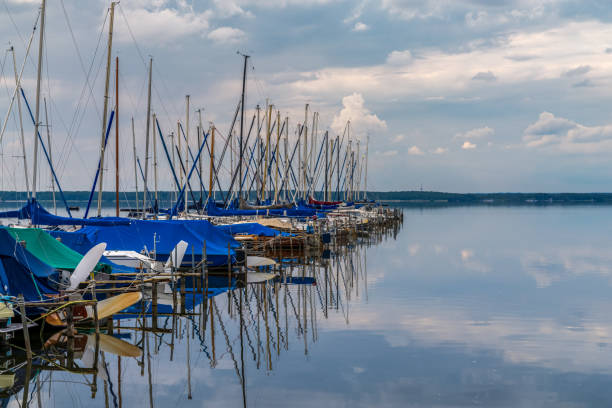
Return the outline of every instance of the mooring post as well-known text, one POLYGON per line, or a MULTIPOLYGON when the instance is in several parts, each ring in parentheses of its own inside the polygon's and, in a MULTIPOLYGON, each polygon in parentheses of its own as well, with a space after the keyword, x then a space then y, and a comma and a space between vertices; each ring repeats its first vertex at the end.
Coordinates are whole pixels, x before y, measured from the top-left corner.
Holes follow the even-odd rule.
POLYGON ((26 354, 28 362, 30 362, 32 358, 31 346, 28 327, 25 305, 25 301, 23 295, 19 295, 18 301, 22 320, 22 325, 26 350, 26 354))

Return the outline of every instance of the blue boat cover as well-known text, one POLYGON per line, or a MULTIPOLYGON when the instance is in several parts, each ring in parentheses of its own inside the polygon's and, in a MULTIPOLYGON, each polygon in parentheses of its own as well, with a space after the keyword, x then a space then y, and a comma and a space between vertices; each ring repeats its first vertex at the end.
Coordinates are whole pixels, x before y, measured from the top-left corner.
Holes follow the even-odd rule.
POLYGON ((57 271, 52 267, 44 263, 29 252, 13 238, 6 228, 0 228, 0 282, 2 293, 7 295, 16 296, 22 293, 26 301, 39 301, 43 299, 44 294, 52 294, 57 293, 50 285, 50 280, 57 281, 58 277, 57 271))
POLYGON ((265 237, 288 236, 295 236, 289 233, 280 231, 257 223, 236 223, 238 224, 219 225, 216 227, 222 230, 227 232, 232 235, 241 234, 261 236, 265 237))
POLYGON ((235 253, 234 249, 239 247, 238 243, 226 233, 219 230, 205 220, 191 221, 177 220, 171 221, 161 220, 157 221, 149 220, 131 220, 130 225, 120 225, 112 227, 94 226, 87 226, 75 232, 51 232, 52 236, 61 237, 63 243, 80 253, 84 253, 98 243, 105 242, 108 250, 132 250, 138 252, 144 250, 150 253, 155 249, 156 253, 155 260, 166 261, 171 252, 180 240, 184 240, 189 244, 184 259, 184 264, 190 264, 192 257, 198 263, 200 259, 205 240, 208 265, 217 266, 227 264, 229 243, 232 262, 235 262, 235 253))
POLYGON ((101 226, 122 225, 127 225, 131 222, 128 218, 112 217, 106 217, 86 219, 76 218, 57 216, 50 213, 36 201, 37 200, 32 198, 19 210, 0 212, 0 218, 7 218, 30 219, 33 225, 46 225, 50 226, 65 225, 97 225, 101 226))
POLYGON ((317 216, 320 218, 325 216, 325 214, 314 209, 306 208, 305 207, 299 208, 273 209, 224 209, 220 208, 213 202, 210 200, 206 208, 208 216, 252 216, 256 215, 282 217, 301 217, 299 218, 317 216))

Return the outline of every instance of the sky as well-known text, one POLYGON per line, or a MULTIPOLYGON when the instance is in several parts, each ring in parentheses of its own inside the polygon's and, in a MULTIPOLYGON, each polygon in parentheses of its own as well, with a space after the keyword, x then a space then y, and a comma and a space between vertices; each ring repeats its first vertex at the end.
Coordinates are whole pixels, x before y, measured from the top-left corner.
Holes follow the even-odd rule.
MULTIPOLYGON (((290 121, 289 140, 295 139, 296 124, 303 122, 305 105, 319 114, 318 137, 328 130, 332 136, 342 133, 349 119, 352 138, 360 143, 361 154, 368 144, 368 190, 420 190, 460 192, 609 192, 612 185, 612 120, 609 114, 612 81, 612 4, 598 0, 362 0, 224 0, 202 1, 174 0, 126 0, 116 7, 112 55, 119 58, 121 190, 134 190, 131 120, 133 116, 138 156, 144 161, 147 61, 153 57, 153 108, 165 136, 176 130, 178 120, 185 122, 185 95, 190 94, 190 127, 194 133, 200 111, 204 128, 212 121, 222 135, 227 134, 241 91, 242 58, 237 51, 250 55, 247 76, 245 127, 249 125, 256 105, 265 106, 267 99, 290 121)), ((102 129, 107 28, 109 1, 48 0, 42 94, 47 100, 49 118, 41 136, 49 129, 53 160, 63 189, 89 190, 96 170, 102 129)), ((14 45, 18 71, 39 9, 39 0, 0 0, 0 38, 3 44, 0 57, 0 117, 4 120, 15 84, 12 55, 4 50, 14 45)), ((17 112, 13 108, 1 143, 0 190, 25 190, 17 112)), ((38 40, 37 35, 24 68, 22 84, 30 103, 34 105, 38 40)), ((26 149, 31 173, 33 126, 23 106, 26 149)), ((172 181, 159 145, 160 188, 170 188, 172 181)), ((48 166, 40 166, 41 189, 51 188, 48 166)), ((106 168, 112 169, 116 152, 111 139, 106 168)), ((114 174, 108 171, 103 188, 114 189, 114 174)), ((110 86, 114 89, 114 66, 110 86)))

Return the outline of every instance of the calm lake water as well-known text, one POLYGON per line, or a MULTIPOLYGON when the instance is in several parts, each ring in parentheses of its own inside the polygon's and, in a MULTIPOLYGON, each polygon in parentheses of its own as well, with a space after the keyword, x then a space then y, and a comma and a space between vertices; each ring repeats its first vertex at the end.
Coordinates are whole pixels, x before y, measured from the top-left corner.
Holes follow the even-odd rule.
MULTIPOLYGON (((29 383, 30 404, 61 407, 84 406, 227 407, 242 406, 257 407, 459 407, 466 406, 505 407, 611 407, 612 401, 612 207, 474 207, 427 209, 404 209, 404 225, 397 235, 386 236, 379 244, 349 247, 340 257, 332 255, 328 267, 312 264, 293 270, 293 276, 316 276, 318 285, 257 285, 216 296, 205 317, 197 315, 202 305, 195 306, 193 317, 176 318, 176 335, 114 328, 124 340, 146 350, 142 358, 121 357, 105 351, 94 399, 91 390, 92 376, 45 370, 29 383), (240 319, 240 296, 244 302, 240 319)), ((172 318, 159 317, 158 327, 172 328, 172 318)), ((9 406, 19 407, 22 392, 8 401, 9 406)), ((135 319, 121 320, 121 326, 138 326, 135 319)))

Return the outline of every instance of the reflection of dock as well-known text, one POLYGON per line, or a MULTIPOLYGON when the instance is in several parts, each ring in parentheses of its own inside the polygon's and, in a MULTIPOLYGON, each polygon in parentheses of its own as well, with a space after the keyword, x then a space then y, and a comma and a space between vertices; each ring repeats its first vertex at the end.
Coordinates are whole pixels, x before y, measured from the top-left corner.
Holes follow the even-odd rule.
MULTIPOLYGON (((245 406, 249 399, 248 377, 257 371, 270 372, 277 368, 285 353, 293 348, 309 357, 319 339, 321 321, 337 318, 349 324, 354 301, 368 300, 367 248, 392 237, 398 232, 394 227, 353 238, 350 245, 345 245, 340 237, 316 250, 300 252, 278 259, 277 264, 260 269, 278 276, 264 283, 251 284, 242 282, 244 269, 224 270, 215 275, 195 262, 194 268, 163 275, 156 279, 151 276, 141 275, 140 284, 129 288, 143 293, 143 300, 127 310, 115 314, 113 318, 82 325, 73 321, 72 328, 54 334, 35 326, 28 332, 31 338, 31 358, 27 357, 24 335, 20 333, 9 343, 18 356, 10 365, 22 377, 10 393, 23 406, 27 398, 41 398, 41 405, 46 407, 47 394, 38 392, 43 385, 68 382, 94 399, 104 398, 105 403, 122 407, 129 383, 130 393, 141 392, 142 403, 156 406, 156 381, 164 381, 164 372, 159 370, 161 359, 184 363, 185 398, 201 398, 201 390, 191 382, 199 377, 194 360, 203 358, 211 369, 219 367, 231 368, 245 406), (134 381, 125 375, 141 375, 145 389, 132 389, 134 381), (45 342, 56 336, 47 348, 35 343, 42 337, 45 342)), ((125 284, 134 276, 121 275, 96 282, 93 295, 100 298, 127 291, 125 284), (105 293, 97 289, 109 289, 105 293)), ((0 355, 0 375, 5 371, 0 355)))

